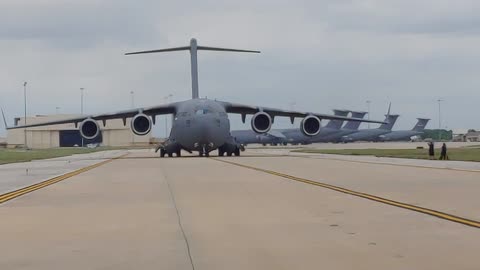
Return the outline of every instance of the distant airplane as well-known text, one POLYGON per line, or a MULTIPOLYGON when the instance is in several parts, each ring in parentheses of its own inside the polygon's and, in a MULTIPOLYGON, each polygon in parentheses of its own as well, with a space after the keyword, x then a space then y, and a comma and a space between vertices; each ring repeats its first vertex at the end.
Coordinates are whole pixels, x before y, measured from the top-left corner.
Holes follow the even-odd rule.
POLYGON ((244 123, 247 115, 252 115, 251 124, 253 131, 260 134, 266 133, 270 130, 275 117, 289 117, 291 122, 296 118, 303 118, 300 124, 300 129, 306 136, 315 136, 321 131, 321 119, 345 120, 362 122, 383 123, 378 121, 374 121, 308 112, 291 111, 265 107, 245 105, 208 99, 199 97, 197 54, 198 50, 261 53, 259 51, 232 49, 202 46, 197 45, 196 39, 191 39, 188 46, 155 50, 127 53, 127 55, 178 51, 190 51, 192 90, 192 99, 184 101, 143 108, 132 109, 119 112, 85 116, 62 120, 22 126, 9 127, 6 129, 15 129, 59 124, 74 123, 78 128, 83 138, 90 139, 97 137, 101 130, 98 120, 105 126, 108 119, 122 119, 126 126, 126 118, 131 118, 131 130, 138 135, 145 135, 150 132, 157 115, 173 114, 174 118, 170 135, 160 148, 160 156, 173 156, 173 152, 180 157, 182 149, 190 152, 196 151, 201 156, 209 156, 210 152, 217 149, 220 156, 233 154, 240 155, 241 145, 235 142, 230 133, 230 123, 227 113, 240 114, 244 123))
POLYGON ((430 119, 422 118, 417 118, 417 122, 415 126, 410 130, 405 130, 393 131, 389 133, 385 134, 379 136, 379 140, 382 141, 411 141, 412 136, 417 136, 423 134, 424 130, 430 119))
MULTIPOLYGON (((358 132, 359 127, 361 123, 362 122, 354 121, 347 121, 347 122, 341 129, 334 133, 329 135, 324 136, 319 142, 331 142, 336 143, 341 142, 343 136, 344 136, 358 132)), ((354 118, 359 118, 361 119, 368 113, 364 112, 351 111, 351 117, 354 118)))
MULTIPOLYGON (((322 142, 325 137, 337 133, 343 125, 344 120, 330 120, 320 131, 317 135, 313 136, 307 136, 297 129, 285 129, 280 132, 285 136, 288 143, 297 144, 308 144, 318 142, 322 142)), ((346 110, 340 110, 334 109, 334 115, 346 117, 350 111, 346 110)))
POLYGON ((391 105, 390 103, 386 117, 384 122, 379 128, 371 129, 364 129, 354 133, 348 135, 342 136, 341 141, 345 143, 349 142, 360 141, 378 141, 379 136, 386 134, 391 132, 394 125, 399 116, 400 115, 391 115, 390 112, 391 105))
MULTIPOLYGON (((258 134, 250 130, 232 130, 231 133, 235 140, 243 145, 252 144, 262 144, 264 145, 269 144, 274 145, 281 144, 285 145, 289 143, 292 144, 309 144, 322 137, 338 131, 342 127, 343 120, 330 120, 320 131, 316 136, 308 136, 304 134, 298 129, 293 128, 287 129, 273 129, 264 134, 258 134)), ((344 110, 333 110, 335 116, 347 116, 350 111, 344 110)))
MULTIPOLYGON (((251 144, 262 144, 264 145, 278 143, 282 143, 283 141, 283 134, 280 142, 278 137, 276 137, 272 136, 268 133, 259 134, 252 130, 232 130, 231 132, 231 136, 233 137, 236 142, 246 146, 246 145, 251 144)), ((274 130, 270 130, 269 132, 273 131, 274 130)))

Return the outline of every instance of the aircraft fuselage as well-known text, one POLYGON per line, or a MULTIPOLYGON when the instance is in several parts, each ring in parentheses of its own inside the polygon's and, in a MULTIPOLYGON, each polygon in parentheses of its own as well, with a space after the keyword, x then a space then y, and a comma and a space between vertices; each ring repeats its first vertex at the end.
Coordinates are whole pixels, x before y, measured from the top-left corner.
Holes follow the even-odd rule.
POLYGON ((230 123, 224 107, 220 104, 212 100, 204 99, 193 99, 181 103, 178 107, 173 120, 171 132, 169 138, 169 142, 177 144, 183 149, 190 151, 197 151, 207 153, 233 141, 230 135, 230 123))

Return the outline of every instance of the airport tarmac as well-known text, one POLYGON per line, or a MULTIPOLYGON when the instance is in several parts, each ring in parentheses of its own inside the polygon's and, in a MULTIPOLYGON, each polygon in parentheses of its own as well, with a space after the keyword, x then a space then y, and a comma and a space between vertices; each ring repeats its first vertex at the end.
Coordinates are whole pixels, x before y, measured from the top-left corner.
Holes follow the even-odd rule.
MULTIPOLYGON (((420 147, 428 148, 427 142, 363 142, 356 142, 352 143, 315 143, 306 145, 302 145, 274 146, 263 146, 259 144, 252 144, 248 145, 248 148, 252 149, 276 149, 283 148, 290 149, 303 148, 326 149, 393 149, 414 149, 420 147)), ((476 146, 480 147, 480 142, 446 142, 449 148, 472 147, 476 146)), ((440 148, 442 144, 437 142, 435 144, 435 148, 440 148)))
MULTIPOLYGON (((281 150, 247 150, 242 157, 205 158, 189 157, 160 159, 151 151, 134 150, 125 156, 43 188, 0 204, 0 231, 2 242, 0 249, 0 269, 365 269, 479 269, 480 231, 477 227, 374 200, 379 197, 415 207, 422 207, 478 222, 480 218, 480 202, 477 197, 480 186, 480 173, 476 171, 446 169, 439 167, 415 167, 409 164, 399 164, 393 159, 387 164, 354 161, 313 154, 294 155, 281 150), (328 185, 357 192, 350 194, 329 188, 328 185)), ((5 181, 5 167, 0 166, 0 180, 5 181)))

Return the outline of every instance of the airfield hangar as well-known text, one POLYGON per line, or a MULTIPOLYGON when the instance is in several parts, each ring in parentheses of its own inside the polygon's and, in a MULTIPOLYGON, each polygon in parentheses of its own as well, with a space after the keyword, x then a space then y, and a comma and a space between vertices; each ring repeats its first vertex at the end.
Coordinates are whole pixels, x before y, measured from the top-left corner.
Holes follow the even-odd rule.
MULTIPOLYGON (((26 129, 27 137, 27 147, 32 148, 74 147, 82 145, 82 138, 78 130, 73 123, 71 124, 65 124, 28 128, 26 129)), ((98 137, 91 140, 83 140, 83 146, 93 143, 98 143, 104 146, 135 146, 148 145, 152 140, 151 130, 146 136, 138 136, 133 133, 130 128, 130 119, 127 119, 126 125, 124 125, 122 119, 115 119, 113 120, 108 120, 104 128, 102 121, 98 121, 101 131, 98 137)), ((12 148, 18 147, 24 145, 25 135, 24 136, 25 129, 15 129, 7 131, 7 147, 12 148)), ((31 124, 40 123, 78 117, 78 115, 56 114, 58 115, 39 115, 27 117, 27 124, 31 124)), ((15 118, 15 125, 24 125, 24 117, 19 118, 15 118)))

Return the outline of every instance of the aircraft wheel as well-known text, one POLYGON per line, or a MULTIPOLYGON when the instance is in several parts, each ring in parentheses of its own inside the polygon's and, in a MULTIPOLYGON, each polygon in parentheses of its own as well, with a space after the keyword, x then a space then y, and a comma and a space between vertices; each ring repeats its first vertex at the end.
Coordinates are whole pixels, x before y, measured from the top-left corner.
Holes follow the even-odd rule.
POLYGON ((203 157, 204 155, 205 154, 201 151, 199 151, 199 157, 203 157))
POLYGON ((179 157, 181 157, 181 149, 178 149, 176 152, 176 156, 179 157))
POLYGON ((169 152, 171 153, 168 153, 168 157, 173 157, 173 153, 169 152))
POLYGON ((220 156, 224 156, 225 152, 224 151, 219 149, 218 151, 218 155, 220 156))
POLYGON ((160 149, 160 157, 162 157, 162 159, 165 155, 166 154, 164 149, 160 149))
POLYGON ((232 152, 228 151, 227 154, 227 156, 232 156, 232 152))
POLYGON ((235 157, 236 156, 240 156, 240 149, 237 147, 234 152, 235 157))

